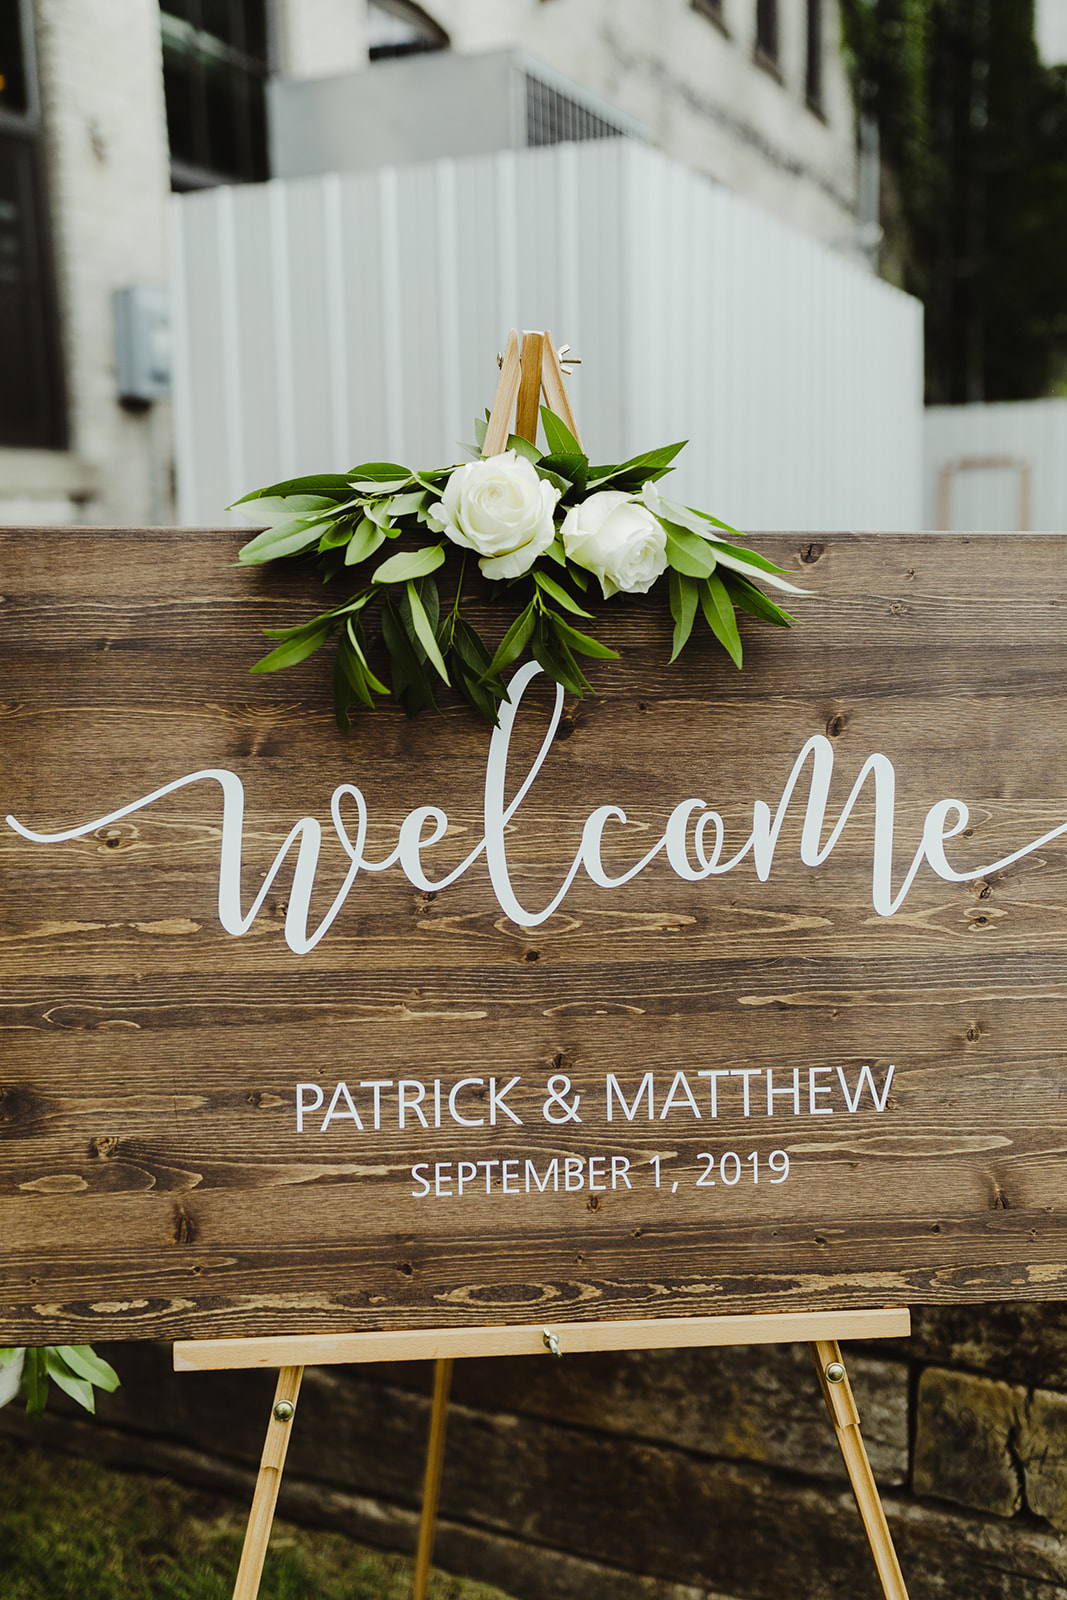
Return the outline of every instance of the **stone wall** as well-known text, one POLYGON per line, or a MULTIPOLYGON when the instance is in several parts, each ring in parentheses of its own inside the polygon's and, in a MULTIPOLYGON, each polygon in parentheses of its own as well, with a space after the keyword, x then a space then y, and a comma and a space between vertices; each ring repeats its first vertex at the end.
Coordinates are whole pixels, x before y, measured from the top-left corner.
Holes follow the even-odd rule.
MULTIPOLYGON (((879 1592, 806 1347, 782 1347, 457 1362, 449 1424, 437 1559, 443 1567, 498 1583, 521 1600, 875 1600, 879 1592)), ((846 1350, 869 1450, 913 1600, 1056 1600, 1067 1586, 1067 1305, 918 1309, 911 1340, 846 1350)), ((399 1551, 414 1548, 429 1406, 430 1368, 400 1364, 308 1372, 281 1496, 283 1513, 399 1551)), ((119 1465, 144 1467, 249 1496, 274 1381, 269 1374, 172 1374, 168 1347, 144 1344, 112 1347, 125 1385, 91 1420, 56 1402, 37 1424, 12 1405, 0 1413, 0 1430, 119 1465)))

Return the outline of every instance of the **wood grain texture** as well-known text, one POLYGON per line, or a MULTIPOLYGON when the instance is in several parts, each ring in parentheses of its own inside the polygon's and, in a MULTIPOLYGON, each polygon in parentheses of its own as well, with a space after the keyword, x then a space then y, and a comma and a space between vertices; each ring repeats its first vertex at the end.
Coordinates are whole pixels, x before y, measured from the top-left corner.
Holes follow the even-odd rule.
MULTIPOLYGON (((481 862, 442 892, 417 890, 398 869, 358 878, 335 924, 309 955, 295 956, 283 939, 292 857, 246 936, 233 939, 218 923, 221 791, 203 783, 67 844, 36 844, 0 831, 0 1341, 223 1337, 584 1321, 1067 1295, 1067 966, 1067 836, 997 873, 946 884, 925 865, 897 915, 879 918, 871 904, 872 798, 868 791, 827 862, 807 868, 798 853, 806 783, 786 818, 767 882, 746 861, 726 876, 684 883, 661 858, 622 889, 598 889, 584 873, 543 927, 523 927, 503 916, 481 862), (469 1078, 456 1107, 469 1120, 488 1117, 494 1078, 522 1123, 398 1127, 398 1081, 451 1088, 469 1078), (296 1083, 349 1084, 364 1121, 295 1124, 296 1083), (457 1164, 531 1162, 546 1192, 503 1193, 499 1167, 455 1194, 457 1164), (656 1115, 605 1121, 607 1073, 633 1098, 653 1073, 656 1115), (452 1197, 414 1199, 411 1167, 451 1162, 452 1197), (581 1124, 544 1119, 554 1074, 581 1096, 581 1124), (707 1158, 733 1151, 741 1181, 697 1186, 707 1158), (884 1107, 846 1108, 864 1067, 880 1094, 894 1068, 884 1107), (711 1116, 704 1070, 733 1071, 711 1116), (678 1072, 691 1084, 701 1117, 680 1097, 661 1115, 678 1072), (801 1111, 783 1094, 766 1115, 765 1085, 788 1090, 800 1071, 801 1111), (810 1114, 810 1073, 830 1094, 831 1116, 810 1114), (364 1081, 387 1080, 377 1132, 364 1081), (789 1179, 770 1184, 770 1152, 789 1154, 789 1179), (582 1158, 582 1187, 565 1191, 566 1159, 582 1158), (609 1187, 613 1156, 631 1176, 609 1187)), ((668 667, 670 618, 657 595, 602 607, 598 629, 623 655, 593 668, 597 696, 567 704, 546 764, 507 835, 513 881, 525 906, 549 903, 597 805, 620 805, 630 820, 604 833, 604 867, 620 873, 656 841, 676 804, 697 795, 722 813, 730 854, 746 840, 757 799, 775 808, 797 753, 814 733, 833 743, 832 822, 869 754, 882 751, 896 765, 896 883, 919 843, 928 807, 951 795, 970 807, 968 832, 947 847, 960 871, 999 859, 1066 821, 1067 574, 1055 536, 829 536, 760 540, 809 590, 792 633, 743 623, 744 674, 708 640, 668 667)), ((383 859, 414 806, 442 806, 450 831, 424 860, 435 879, 477 844, 489 730, 458 702, 410 722, 391 706, 359 717, 349 738, 334 730, 326 655, 277 677, 248 676, 266 627, 305 621, 323 605, 315 578, 233 568, 239 535, 199 530, 0 530, 4 626, 0 647, 1 811, 40 831, 69 829, 201 768, 229 768, 245 785, 243 888, 247 905, 296 820, 311 815, 325 824, 312 921, 327 910, 349 864, 328 823, 331 792, 358 783, 369 806, 368 858, 383 859)), ((551 696, 539 681, 522 701, 509 769, 522 777, 543 738, 551 696)), ((492 640, 507 624, 475 596, 472 615, 492 640)))

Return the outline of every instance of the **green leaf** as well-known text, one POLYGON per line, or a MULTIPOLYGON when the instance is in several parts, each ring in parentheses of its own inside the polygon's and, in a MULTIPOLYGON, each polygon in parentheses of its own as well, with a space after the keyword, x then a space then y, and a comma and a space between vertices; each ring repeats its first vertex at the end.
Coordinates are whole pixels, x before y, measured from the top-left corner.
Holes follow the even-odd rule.
POLYGON ((336 497, 306 494, 293 494, 284 496, 261 495, 252 502, 244 501, 235 502, 233 509, 248 504, 248 510, 240 513, 248 519, 261 521, 271 528, 278 527, 292 520, 317 521, 327 515, 334 516, 337 510, 336 497))
POLYGON ((0 1347, 0 1371, 15 1364, 24 1347, 0 1347))
POLYGON ((700 594, 701 605, 708 624, 715 636, 727 651, 739 671, 742 666, 742 647, 732 601, 721 579, 713 575, 703 583, 700 594))
POLYGON ((671 611, 675 621, 670 662, 676 660, 689 638, 694 624, 699 596, 699 586, 691 576, 677 570, 671 570, 669 587, 671 611))
POLYGON ((632 459, 617 466, 603 466, 591 467, 588 486, 589 491, 611 485, 637 493, 646 481, 655 481, 671 469, 670 463, 684 446, 686 440, 674 445, 663 447, 632 459))
POLYGON ((531 642, 532 654, 548 675, 580 698, 591 686, 578 666, 566 644, 557 633, 554 624, 554 619, 549 616, 543 616, 531 642))
POLYGON ((492 660, 489 670, 484 677, 498 674, 520 656, 534 630, 535 618, 535 604, 532 600, 522 613, 515 620, 505 634, 492 660))
POLYGON ((475 435, 477 446, 480 452, 483 448, 488 426, 488 412, 485 418, 476 418, 474 424, 475 435))
POLYGON ((298 553, 317 544, 323 526, 322 521, 312 522, 302 519, 294 519, 258 534, 241 548, 238 559, 241 564, 258 564, 298 553))
POLYGON ((298 664, 319 649, 333 631, 333 621, 328 621, 320 626, 309 625, 295 636, 290 637, 276 649, 261 659, 250 668, 251 673, 261 673, 277 671, 298 664))
POLYGON ((425 488, 420 490, 395 495, 391 501, 389 510, 391 518, 397 518, 416 515, 424 506, 429 496, 425 488))
POLYGON ((383 462, 361 463, 352 468, 348 476, 350 487, 361 487, 364 483, 378 492, 385 492, 396 486, 402 487, 411 481, 412 474, 408 468, 397 463, 383 462), (359 480, 358 484, 351 480, 359 480))
POLYGON ((384 561, 372 574, 372 581, 379 584, 402 582, 429 575, 442 565, 445 560, 445 553, 442 544, 413 551, 401 551, 384 561))
POLYGON ((630 471, 637 472, 647 468, 653 471, 661 471, 667 468, 689 441, 684 440, 674 444, 658 448, 633 458, 621 464, 617 471, 624 472, 630 471))
POLYGON ((534 570, 532 575, 539 588, 552 597, 555 601, 574 614, 591 620, 592 614, 582 608, 555 580, 539 570, 534 570))
POLYGON ((318 552, 321 553, 344 546, 352 539, 355 522, 352 518, 345 516, 338 519, 334 522, 327 522, 318 543, 318 552))
POLYGON ((797 620, 775 604, 753 584, 734 572, 724 569, 721 576, 734 604, 753 616, 777 626, 791 627, 797 620))
POLYGON ((551 475, 551 481, 566 483, 568 489, 576 489, 579 495, 584 495, 588 481, 589 465, 588 460, 584 455, 572 454, 553 454, 542 457, 538 465, 538 473, 543 476, 551 475))
POLYGON ((392 502, 390 497, 379 497, 366 500, 364 507, 366 517, 386 534, 390 533, 392 528, 390 512, 392 502))
POLYGON ((352 566, 364 561, 374 554, 385 540, 386 535, 382 528, 365 515, 358 525, 348 545, 345 555, 345 566, 352 566))
POLYGON ((88 1345, 73 1346, 64 1345, 55 1347, 59 1355, 74 1373, 107 1392, 114 1392, 120 1385, 120 1379, 115 1370, 88 1345))
POLYGON ((562 618, 553 616, 556 632, 570 648, 586 656, 604 659, 618 659, 620 653, 574 628, 562 618))
POLYGON ((539 477, 550 484, 558 490, 561 499, 575 487, 572 481, 551 469, 545 467, 543 458, 535 464, 535 469, 539 477))
POLYGON ((351 729, 351 721, 348 714, 348 709, 354 689, 354 683, 345 666, 343 640, 339 645, 334 659, 333 678, 334 712, 336 725, 341 732, 347 734, 351 729))
POLYGON ((520 435, 512 434, 508 436, 505 449, 514 450, 516 454, 535 464, 541 460, 542 453, 535 444, 520 435))
POLYGON ((391 658, 393 677, 393 692, 402 702, 408 717, 413 716, 426 706, 435 707, 433 689, 405 626, 390 599, 383 607, 381 618, 383 638, 391 658))
MULTIPOLYGON (((568 564, 564 546, 557 530, 553 543, 542 553, 561 566, 567 568, 568 564)), ((572 570, 571 576, 575 575, 572 570)))
POLYGON ((490 654, 483 640, 461 617, 456 615, 452 631, 452 644, 449 660, 458 688, 475 710, 493 724, 497 725, 499 703, 508 698, 506 688, 500 679, 487 675, 491 664, 490 654))
POLYGON ((386 685, 380 681, 370 668, 366 658, 365 645, 365 637, 362 633, 362 628, 356 628, 351 617, 346 622, 345 633, 350 647, 359 664, 363 680, 373 689, 384 696, 390 692, 386 685))
POLYGON ((720 541, 715 541, 709 547, 714 550, 720 564, 739 572, 745 576, 758 575, 761 581, 786 592, 804 595, 811 592, 800 588, 779 575, 783 570, 755 551, 742 550, 720 541))
POLYGON ((276 497, 286 498, 292 495, 320 495, 338 501, 351 498, 351 486, 348 475, 334 474, 320 474, 284 481, 252 491, 234 503, 231 509, 249 502, 276 497))
POLYGON ((46 1351, 43 1347, 31 1347, 26 1349, 25 1361, 23 1369, 22 1386, 26 1399, 27 1414, 32 1417, 41 1414, 45 1408, 48 1392, 48 1379, 46 1351))
POLYGON ((91 1413, 95 1413, 95 1398, 92 1384, 73 1373, 59 1354, 57 1348, 49 1346, 46 1350, 46 1368, 48 1376, 65 1392, 78 1402, 84 1409, 91 1413))
POLYGON ((451 687, 446 667, 421 599, 413 582, 409 581, 406 586, 408 600, 415 632, 431 664, 445 683, 451 687))
POLYGON ((700 519, 723 531, 731 534, 735 537, 747 538, 748 534, 729 525, 708 513, 701 511, 697 508, 687 507, 684 508, 700 519))
POLYGON ((584 457, 580 444, 560 417, 547 406, 541 405, 540 414, 549 451, 553 455, 581 456, 585 460, 588 468, 588 459, 584 457))
POLYGON ((666 555, 671 568, 690 577, 707 577, 715 570, 716 557, 710 546, 697 536, 678 526, 660 519, 666 533, 666 555))
POLYGON ((641 498, 648 509, 658 516, 663 517, 691 531, 701 538, 714 539, 711 529, 712 525, 743 538, 747 536, 712 517, 663 497, 651 482, 641 486, 641 498))
POLYGON ((491 676, 492 656, 483 639, 462 617, 456 616, 452 634, 452 653, 459 658, 465 668, 475 675, 478 681, 497 700, 508 699, 506 687, 500 677, 491 676))

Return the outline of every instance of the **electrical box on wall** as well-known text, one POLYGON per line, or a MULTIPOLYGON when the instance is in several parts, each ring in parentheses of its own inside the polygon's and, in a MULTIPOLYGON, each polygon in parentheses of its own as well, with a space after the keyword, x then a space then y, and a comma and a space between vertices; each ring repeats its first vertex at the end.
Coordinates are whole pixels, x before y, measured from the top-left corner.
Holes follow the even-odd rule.
POLYGON ((171 376, 171 347, 169 297, 166 288, 148 285, 135 285, 113 291, 116 341, 116 361, 119 398, 124 404, 145 405, 169 397, 171 376))

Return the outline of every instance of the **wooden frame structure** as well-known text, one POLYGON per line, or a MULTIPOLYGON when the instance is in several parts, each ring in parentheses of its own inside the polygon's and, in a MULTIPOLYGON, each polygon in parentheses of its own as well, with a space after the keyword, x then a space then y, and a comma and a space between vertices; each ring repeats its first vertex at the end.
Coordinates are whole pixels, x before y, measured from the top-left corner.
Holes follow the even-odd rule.
POLYGON ((175 1371, 278 1368, 279 1373, 234 1593, 234 1600, 256 1600, 263 1568, 304 1366, 394 1360, 435 1360, 435 1380, 412 1600, 426 1600, 443 1466, 448 1400, 453 1361, 458 1357, 526 1354, 555 1356, 603 1350, 683 1348, 809 1341, 828 1409, 886 1600, 909 1599, 860 1431, 859 1416, 838 1341, 906 1336, 910 1331, 910 1312, 904 1307, 867 1310, 775 1313, 704 1318, 671 1318, 612 1322, 441 1329, 177 1342, 174 1346, 175 1371))

